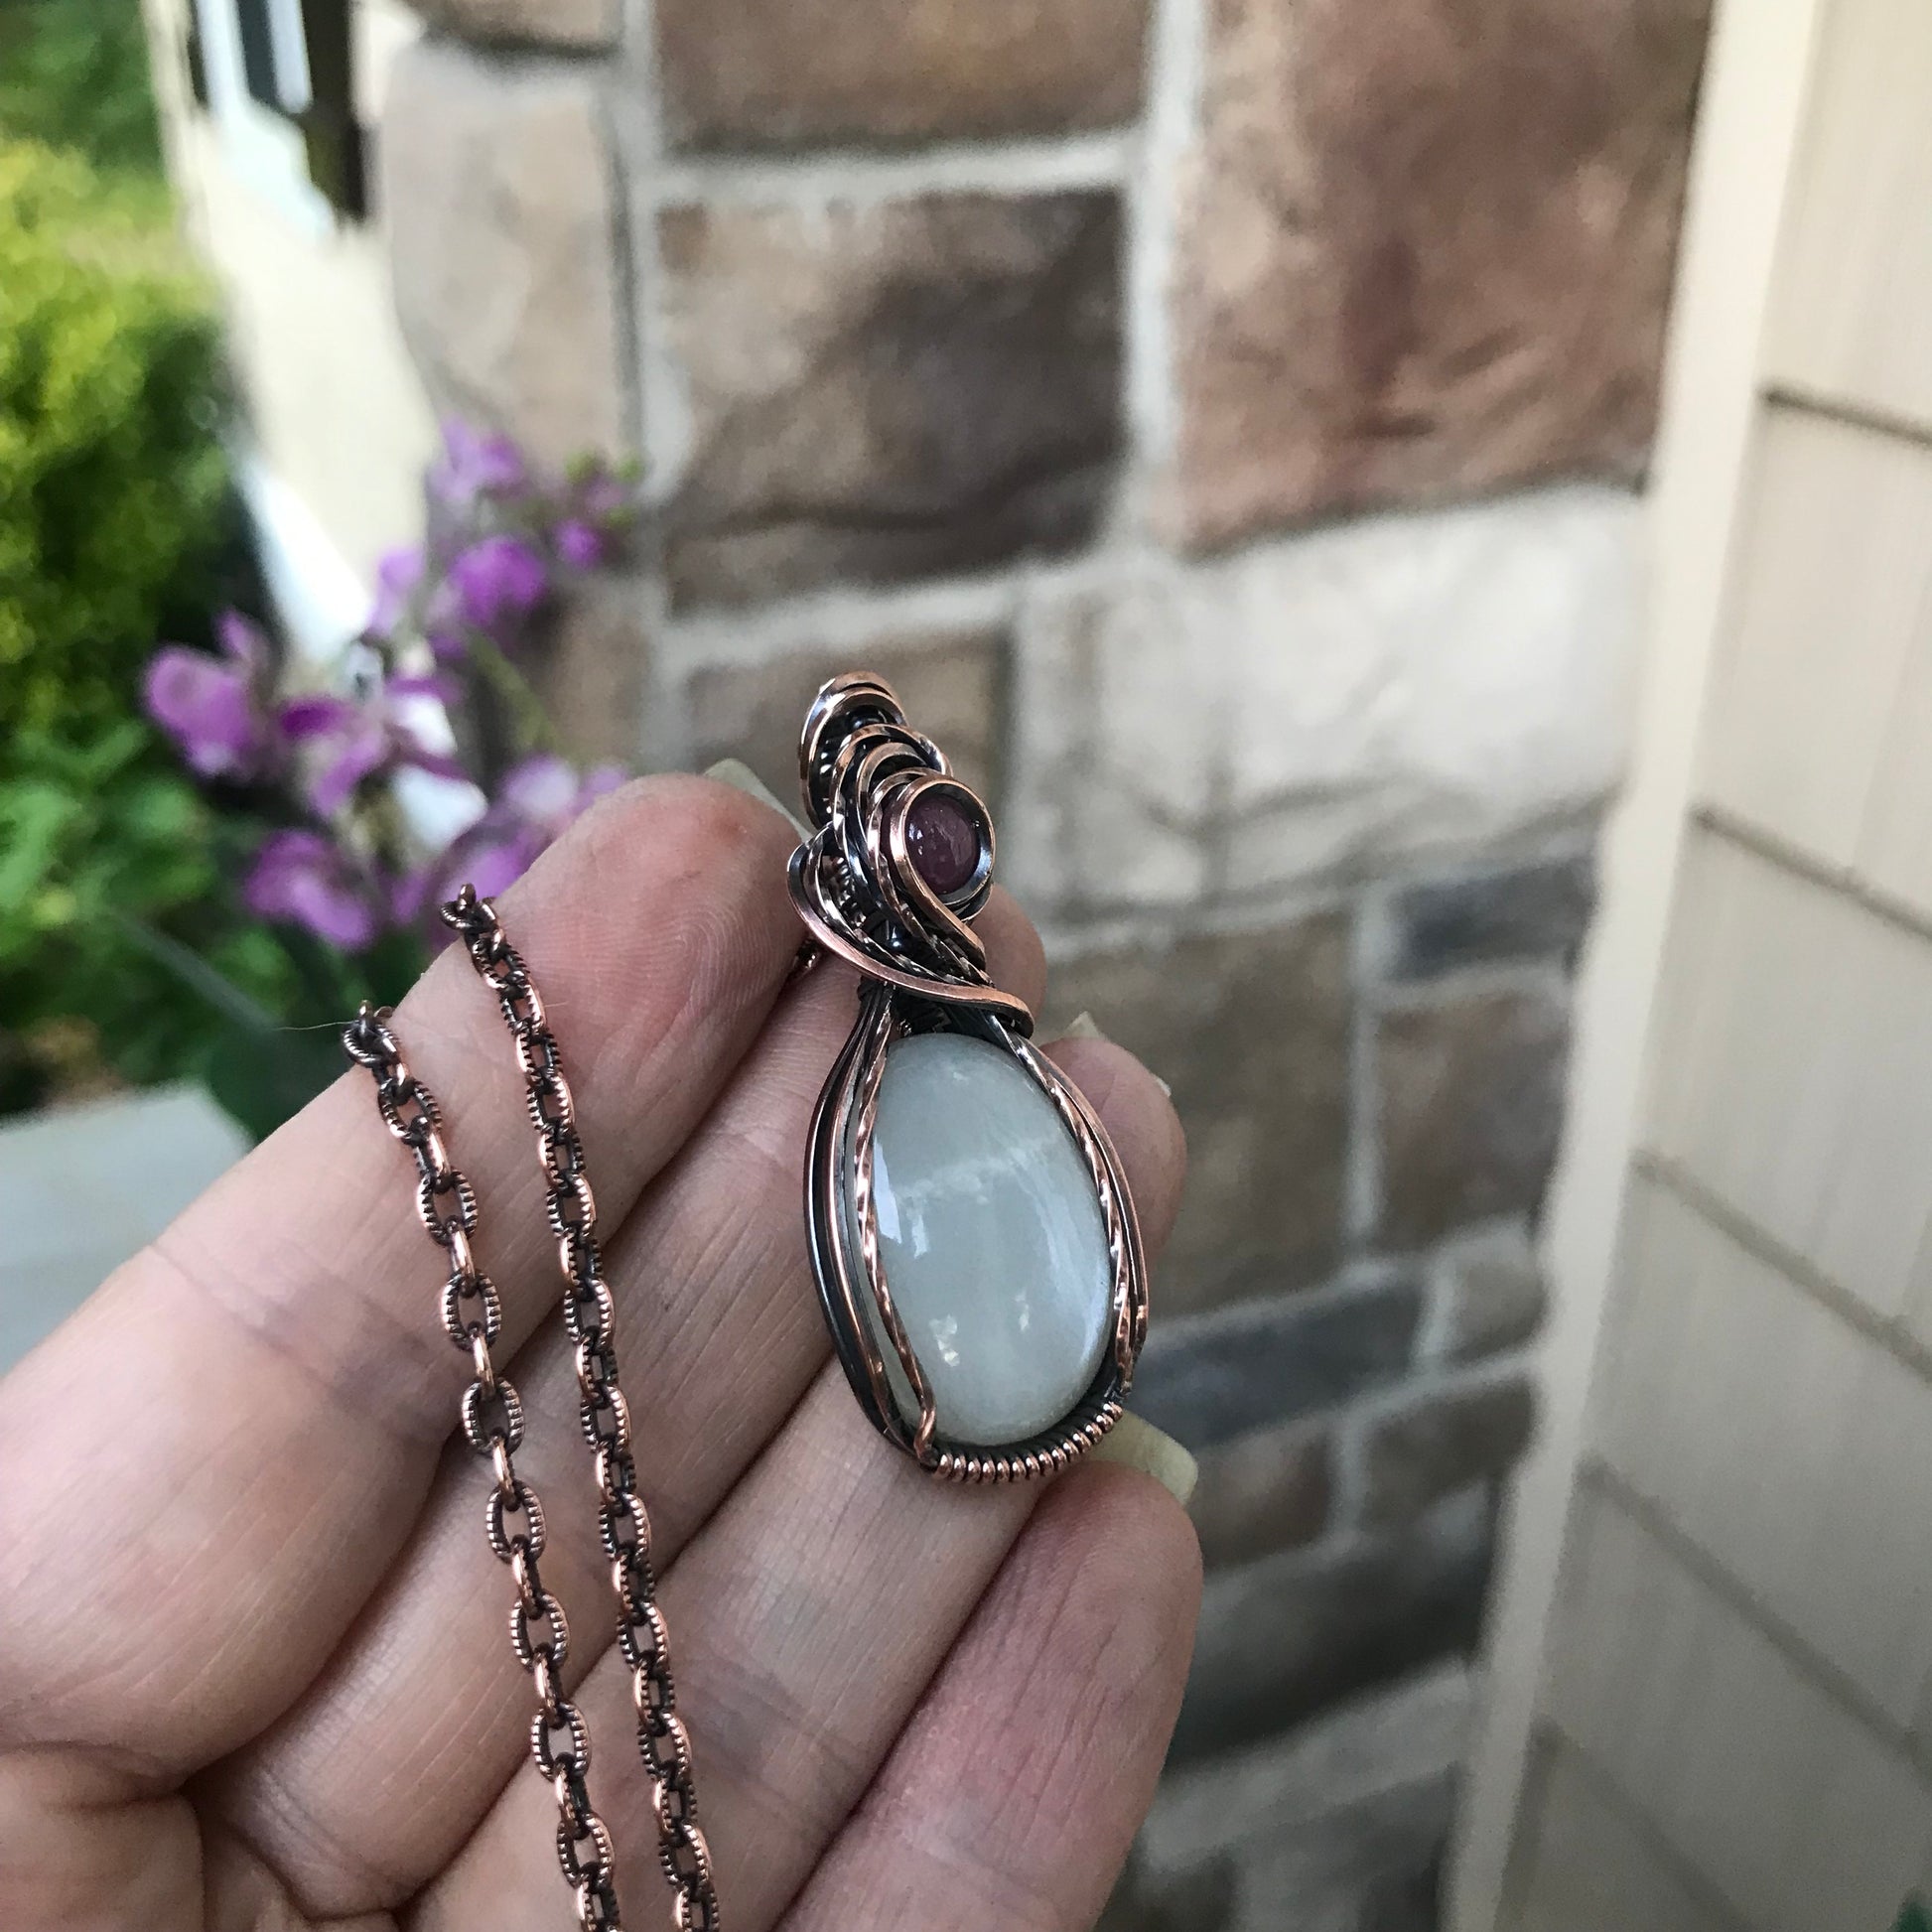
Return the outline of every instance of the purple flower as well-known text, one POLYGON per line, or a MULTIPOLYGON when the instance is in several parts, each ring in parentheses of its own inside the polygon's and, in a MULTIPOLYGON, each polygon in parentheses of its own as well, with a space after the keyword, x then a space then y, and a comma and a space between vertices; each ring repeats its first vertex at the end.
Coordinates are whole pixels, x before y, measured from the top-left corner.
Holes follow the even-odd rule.
POLYGON ((636 487, 633 481, 614 473, 599 462, 579 472, 573 481, 574 514, 599 525, 627 522, 636 511, 636 487))
POLYGON ((384 894, 379 883, 325 834, 303 829, 288 829, 273 833, 260 849, 241 891, 247 907, 264 918, 299 925, 341 950, 352 952, 366 948, 384 924, 384 894))
POLYGON ((364 780, 407 764, 446 777, 463 777, 463 768, 454 758, 428 745, 407 709, 413 701, 429 698, 449 701, 449 687, 438 677, 391 676, 375 694, 362 700, 320 694, 289 700, 279 713, 282 732, 291 741, 313 741, 321 759, 309 790, 310 803, 320 816, 336 814, 364 780))
POLYGON ((148 667, 144 696, 147 713, 175 740, 189 765, 204 776, 247 780, 265 776, 275 764, 280 746, 269 698, 274 656, 265 635, 244 618, 230 610, 217 619, 217 635, 223 657, 179 646, 166 646, 155 653, 148 667))
POLYGON ((524 760, 503 776, 495 806, 546 832, 546 843, 560 835, 598 798, 621 786, 627 777, 622 767, 613 764, 599 765, 581 774, 562 758, 540 754, 524 760))
POLYGON ((468 636, 459 597, 447 577, 436 583, 422 611, 421 620, 423 636, 435 661, 440 665, 451 666, 460 664, 468 653, 468 636))
POLYGON ((461 552, 449 566, 449 582, 464 620, 478 629, 493 633, 501 623, 520 621, 536 609, 548 592, 548 572, 542 556, 524 539, 499 533, 482 539, 461 552))
POLYGON ((386 638, 392 634, 407 612, 423 581, 427 560, 425 551, 419 546, 402 546, 385 552, 376 565, 376 594, 366 627, 367 633, 386 638))
POLYGON ((582 774, 559 757, 541 755, 525 759, 505 774, 495 798, 478 821, 457 838, 421 882, 419 903, 433 893, 438 899, 446 898, 467 881, 485 898, 507 888, 599 797, 624 783, 622 768, 605 764, 582 774))
POLYGON ((514 497, 527 487, 530 480, 526 463, 514 443, 501 434, 482 431, 453 418, 443 423, 443 450, 428 474, 428 487, 439 506, 458 515, 470 514, 482 500, 514 497))
POLYGON ((573 569, 588 570, 596 567, 604 558, 606 545, 605 534, 596 525, 581 518, 571 517, 559 523, 554 533, 554 540, 557 553, 564 563, 573 569))

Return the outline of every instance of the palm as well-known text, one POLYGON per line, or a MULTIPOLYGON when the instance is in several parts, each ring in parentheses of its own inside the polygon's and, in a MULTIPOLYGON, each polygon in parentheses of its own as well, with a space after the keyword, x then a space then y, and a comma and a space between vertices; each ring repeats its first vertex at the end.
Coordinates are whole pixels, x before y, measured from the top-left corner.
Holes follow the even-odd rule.
MULTIPOLYGON (((1080 1928, 1097 1913, 1150 1792, 1178 1698, 1199 1583, 1190 1529, 1164 1492, 1130 1471, 1093 1466, 1042 1490, 958 1491, 931 1484, 869 1434, 832 1367, 805 1273, 796 1179, 811 1102, 852 1017, 851 981, 830 971, 783 990, 796 935, 780 885, 787 833, 776 816, 719 785, 661 780, 606 801, 504 900, 504 918, 543 986, 572 1079, 598 1193, 638 1459, 726 1922, 731 1927, 1080 1928)), ((452 1429, 467 1365, 439 1330, 437 1258, 414 1219, 408 1160, 382 1132, 361 1076, 345 1077, 214 1188, 0 1386, 0 1540, 13 1580, 0 1623, 0 1891, 13 1932, 279 1927, 519 1928, 568 1924, 549 1789, 524 1766, 532 1693, 506 1642, 507 1581, 482 1535, 483 1473, 452 1429)), ((568 1676, 597 1743, 591 1790, 620 1843, 619 1887, 632 1926, 661 1922, 648 1805, 592 1513, 569 1346, 552 1318, 557 1283, 516 1070, 486 998, 455 955, 427 973, 394 1023, 414 1065, 444 1102, 453 1153, 481 1195, 480 1251, 504 1297, 504 1356, 529 1414, 519 1469, 549 1505, 545 1581, 574 1617, 568 1676)), ((1056 1048, 1103 1114, 1133 1173, 1150 1240, 1166 1232, 1180 1180, 1178 1130, 1150 1075, 1102 1041, 1056 1048)), ((1036 1002, 1043 968, 1032 929, 998 897, 982 921, 1003 983, 1036 1002)))

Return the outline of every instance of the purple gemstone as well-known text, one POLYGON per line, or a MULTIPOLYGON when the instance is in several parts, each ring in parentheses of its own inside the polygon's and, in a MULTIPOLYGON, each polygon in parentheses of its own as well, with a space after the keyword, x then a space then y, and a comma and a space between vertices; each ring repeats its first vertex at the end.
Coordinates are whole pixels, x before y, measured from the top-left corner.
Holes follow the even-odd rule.
POLYGON ((954 796, 938 789, 927 793, 913 805, 906 822, 906 842, 912 864, 925 884, 942 898, 957 892, 971 882, 980 864, 979 831, 970 814, 954 796))

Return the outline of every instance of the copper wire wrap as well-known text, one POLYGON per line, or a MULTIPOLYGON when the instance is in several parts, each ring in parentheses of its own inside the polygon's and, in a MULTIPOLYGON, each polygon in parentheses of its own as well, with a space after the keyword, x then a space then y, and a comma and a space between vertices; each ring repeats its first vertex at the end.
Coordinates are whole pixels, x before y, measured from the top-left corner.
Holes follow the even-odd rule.
MULTIPOLYGON (((618 1642, 629 1668, 639 1753, 652 1782, 660 1865, 673 1893, 673 1923, 683 1932, 719 1932, 720 1916, 708 1846, 699 1827, 690 1738, 677 1712, 665 1622, 657 1606, 648 1515, 638 1494, 627 1408, 620 1388, 612 1295, 602 1275, 595 1205, 569 1088, 541 997, 491 905, 468 887, 441 911, 497 1001, 522 1069, 564 1285, 562 1312, 575 1352, 582 1431, 594 1453, 600 1533, 619 1605, 618 1642)), ((440 1307, 445 1329, 474 1369, 459 1409, 463 1438, 490 1465, 493 1482, 485 1503, 485 1532, 491 1551, 510 1569, 516 1589, 509 1620, 512 1649, 536 1689, 539 1708, 531 1726, 531 1759, 555 1794, 559 1815, 557 1855, 581 1926, 607 1932, 621 1927, 611 1833, 589 1798, 591 1739, 582 1714, 562 1689, 569 1634, 562 1604, 542 1585, 539 1566, 546 1535, 541 1503, 513 1466, 525 1424, 521 1402, 490 1353, 501 1329, 498 1293, 475 1263, 478 1198, 451 1162, 436 1100, 409 1069, 386 1018, 365 1004, 342 1037, 345 1052, 372 1074, 383 1123, 416 1159, 418 1218, 450 1263, 440 1307)))
POLYGON ((1034 1019, 1024 1003, 993 985, 983 944, 970 924, 990 894, 995 841, 990 815, 929 739, 909 727, 891 687, 876 677, 858 673, 828 682, 808 712, 800 746, 801 787, 813 830, 791 857, 787 883, 812 947, 853 965, 861 975, 860 1016, 818 1101, 807 1156, 806 1219, 815 1277, 834 1346, 861 1408, 880 1433, 937 1477, 975 1483, 1023 1480, 1056 1472, 1087 1451, 1117 1422, 1147 1328, 1146 1267, 1135 1213, 1119 1158, 1085 1099, 1030 1041, 1034 1019), (1111 1273, 1113 1344, 1093 1386, 1059 1426, 1026 1443, 998 1447, 950 1442, 941 1434, 932 1390, 895 1304, 880 1254, 872 1172, 879 1100, 889 1049, 911 1032, 939 1030, 965 1033, 1013 1054, 1048 1097, 1086 1165, 1104 1222, 1111 1273), (979 835, 978 864, 956 890, 940 895, 913 864, 908 830, 913 811, 935 788, 946 794, 979 835), (909 1409, 892 1383, 886 1348, 911 1396, 909 1409))
POLYGON ((811 708, 800 745, 804 800, 816 831, 791 857, 788 880, 792 899, 815 944, 855 966, 867 978, 933 1001, 971 1004, 999 1015, 1018 1033, 1031 1035, 1034 1019, 1024 1003, 992 986, 982 942, 968 922, 983 907, 992 884, 994 845, 990 815, 975 793, 956 779, 938 747, 908 726, 890 687, 877 678, 855 673, 825 685, 811 708), (979 829, 982 859, 962 890, 941 898, 909 860, 906 829, 913 809, 934 788, 947 792, 979 829))

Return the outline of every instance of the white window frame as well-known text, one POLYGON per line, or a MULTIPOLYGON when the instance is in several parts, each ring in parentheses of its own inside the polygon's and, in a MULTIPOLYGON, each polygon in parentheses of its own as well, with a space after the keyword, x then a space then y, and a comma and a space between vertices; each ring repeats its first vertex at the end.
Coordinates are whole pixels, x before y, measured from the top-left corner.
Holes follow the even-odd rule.
MULTIPOLYGON (((261 104, 248 89, 236 0, 193 0, 200 28, 208 105, 223 155, 235 174, 304 231, 322 237, 337 232, 338 212, 310 178, 307 150, 300 130, 290 120, 261 104)), ((297 114, 308 104, 307 45, 300 0, 268 0, 270 27, 278 76, 285 85, 284 106, 297 114)))

